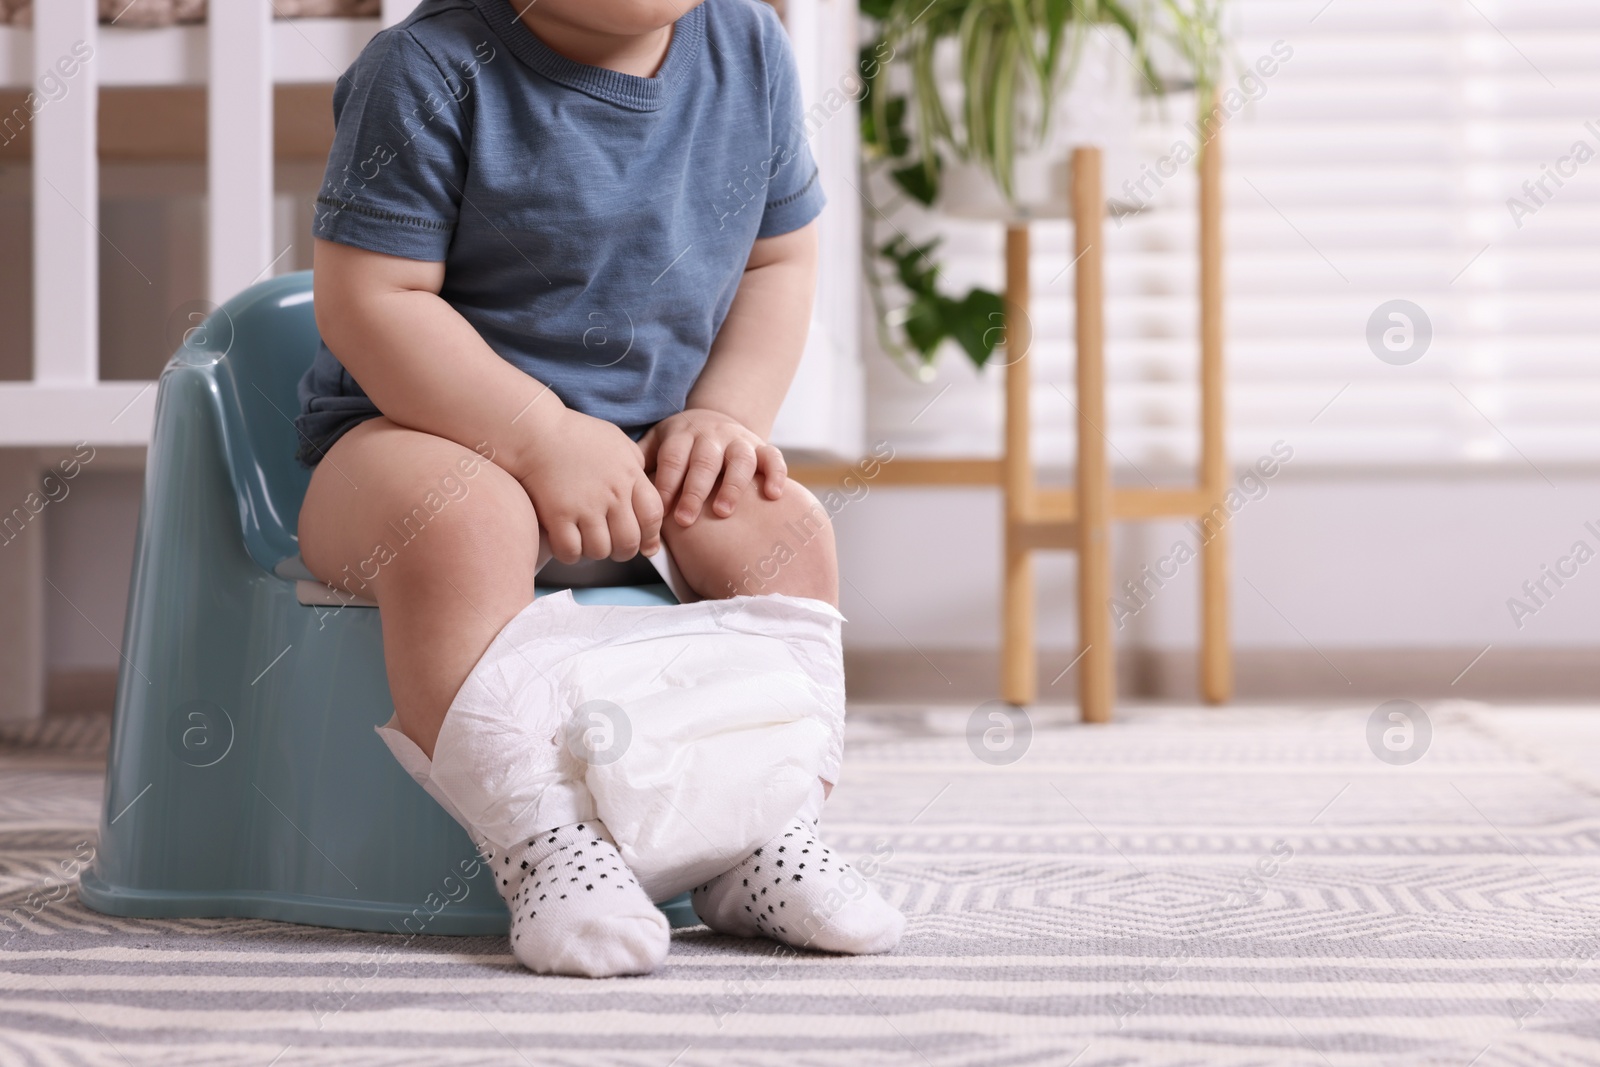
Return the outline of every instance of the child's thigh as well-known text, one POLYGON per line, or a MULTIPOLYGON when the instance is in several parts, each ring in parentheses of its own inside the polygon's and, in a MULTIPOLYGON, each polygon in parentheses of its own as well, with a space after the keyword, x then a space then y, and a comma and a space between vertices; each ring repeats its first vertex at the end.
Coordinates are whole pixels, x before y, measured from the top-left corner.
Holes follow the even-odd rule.
MULTIPOLYGON (((299 515, 301 557, 312 574, 331 585, 349 584, 354 574, 380 592, 389 577, 443 568, 451 578, 470 577, 473 570, 495 571, 506 580, 525 568, 530 583, 539 545, 537 520, 526 492, 510 474, 473 451, 447 439, 408 429, 380 417, 364 422, 342 436, 315 469, 299 515)), ((360 595, 373 596, 364 586, 360 595)))

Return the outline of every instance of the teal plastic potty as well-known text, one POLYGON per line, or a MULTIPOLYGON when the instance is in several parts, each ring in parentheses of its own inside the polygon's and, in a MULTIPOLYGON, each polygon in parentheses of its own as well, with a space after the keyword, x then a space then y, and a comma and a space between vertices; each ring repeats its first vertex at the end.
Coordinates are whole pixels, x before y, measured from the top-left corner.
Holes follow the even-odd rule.
MULTIPOLYGON (((98 850, 80 881, 81 900, 106 914, 146 917, 252 917, 351 929, 422 934, 482 935, 506 932, 509 917, 466 834, 398 765, 373 729, 393 714, 384 666, 378 613, 370 608, 302 605, 295 581, 310 578, 300 561, 295 530, 309 473, 294 463, 296 384, 318 348, 309 271, 253 285, 193 329, 160 378, 133 568, 98 850)), ((580 603, 674 604, 664 585, 576 590, 580 603)), ((686 894, 661 906, 675 926, 697 924, 686 894)))

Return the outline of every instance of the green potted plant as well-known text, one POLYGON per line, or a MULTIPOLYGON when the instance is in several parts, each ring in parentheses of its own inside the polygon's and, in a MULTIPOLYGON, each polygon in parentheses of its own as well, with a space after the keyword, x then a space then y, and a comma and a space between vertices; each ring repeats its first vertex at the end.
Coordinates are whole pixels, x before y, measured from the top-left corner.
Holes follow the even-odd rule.
MULTIPOLYGON (((1140 93, 1155 95, 1193 86, 1204 100, 1214 84, 1220 55, 1218 0, 861 0, 877 34, 862 50, 864 167, 883 176, 904 197, 949 215, 1009 221, 1064 216, 1069 208, 1069 155, 1076 144, 1097 144, 1113 159, 1129 157, 1140 93)), ((886 241, 874 212, 867 227, 869 283, 885 348, 924 379, 944 342, 954 339, 976 365, 986 364, 1001 336, 999 295, 979 288, 954 297, 940 289, 936 240, 918 246, 897 230, 886 241), (909 300, 902 308, 889 309, 881 264, 888 266, 909 300)))

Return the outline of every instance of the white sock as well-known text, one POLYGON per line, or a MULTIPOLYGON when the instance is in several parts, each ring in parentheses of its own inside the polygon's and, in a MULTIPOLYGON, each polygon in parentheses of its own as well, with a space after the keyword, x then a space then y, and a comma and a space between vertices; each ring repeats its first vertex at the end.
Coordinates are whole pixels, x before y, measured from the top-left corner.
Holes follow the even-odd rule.
POLYGON ((537 973, 595 977, 647 974, 666 957, 671 939, 668 919, 650 901, 619 854, 608 831, 598 819, 542 832, 520 849, 494 858, 490 864, 497 888, 511 913, 511 948, 518 961, 537 973))
POLYGON ((835 856, 816 836, 813 827, 797 818, 781 833, 730 870, 692 891, 691 897, 696 914, 716 932, 746 937, 763 936, 794 946, 848 954, 874 954, 888 951, 896 944, 905 926, 905 918, 885 901, 851 866, 835 856))

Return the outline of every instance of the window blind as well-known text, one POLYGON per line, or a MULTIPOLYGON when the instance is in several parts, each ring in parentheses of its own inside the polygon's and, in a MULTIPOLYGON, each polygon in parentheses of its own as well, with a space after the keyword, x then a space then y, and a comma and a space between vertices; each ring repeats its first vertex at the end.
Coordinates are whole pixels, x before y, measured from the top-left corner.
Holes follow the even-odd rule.
MULTIPOLYGON (((1225 163, 1229 451, 1249 463, 1280 439, 1294 446, 1296 465, 1506 467, 1546 477, 1550 468, 1600 459, 1600 62, 1600 6, 1589 0, 1234 0, 1229 9, 1232 64, 1221 85, 1247 101, 1221 125, 1225 163), (1272 55, 1272 76, 1245 76, 1272 55)), ((1107 349, 1111 458, 1118 466, 1162 470, 1191 465, 1197 451, 1196 173, 1190 163, 1159 185, 1146 176, 1191 135, 1192 95, 1145 102, 1130 156, 1107 158, 1106 190, 1145 209, 1106 224, 1107 349)), ((975 374, 952 347, 931 382, 908 377, 877 351, 869 361, 872 433, 915 455, 997 455, 1001 412, 998 368, 975 374)), ((1034 403, 1037 463, 1067 462, 1073 454, 1070 233, 1065 223, 1039 222, 1033 230, 1034 403)), ((1001 225, 947 219, 901 206, 890 211, 891 224, 916 238, 942 233, 945 285, 1001 285, 1001 225)), ((892 202, 887 186, 874 183, 867 195, 892 202)))

